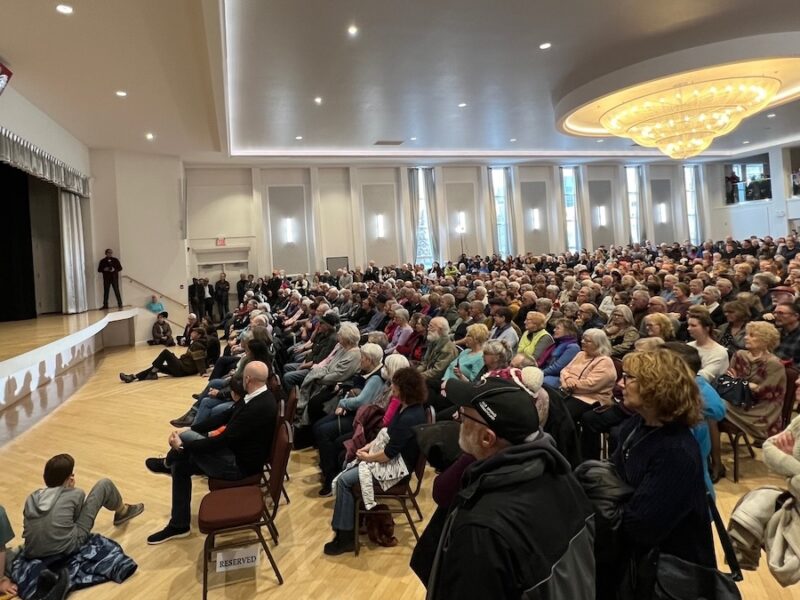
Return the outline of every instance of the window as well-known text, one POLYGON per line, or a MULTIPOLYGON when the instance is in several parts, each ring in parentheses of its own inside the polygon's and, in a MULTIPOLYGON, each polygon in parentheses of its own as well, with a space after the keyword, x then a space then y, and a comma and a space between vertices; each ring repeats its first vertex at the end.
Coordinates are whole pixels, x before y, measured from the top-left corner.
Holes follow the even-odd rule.
POLYGON ((415 263, 425 265, 425 267, 430 268, 435 259, 433 255, 433 250, 431 244, 430 231, 427 212, 427 201, 425 181, 425 169, 418 168, 418 181, 419 209, 417 225, 417 253, 415 259, 415 263))
POLYGON ((497 238, 498 246, 495 250, 502 256, 507 256, 511 254, 508 231, 508 210, 507 203, 506 172, 506 168, 490 168, 497 230, 497 238))
POLYGON ((659 203, 656 207, 656 222, 659 224, 667 224, 667 207, 666 203, 659 203))
POLYGON ((562 183, 565 211, 565 216, 567 240, 567 244, 569 252, 578 252, 579 248, 579 232, 577 214, 577 176, 574 168, 568 167, 561 168, 562 178, 562 183))
POLYGON ((608 223, 607 222, 607 208, 604 204, 595 208, 595 221, 599 227, 606 227, 608 223))
POLYGON ((629 213, 631 242, 641 242, 642 236, 640 217, 640 168, 635 166, 625 168, 627 187, 627 196, 629 213))
POLYGON ((541 210, 538 208, 530 209, 531 229, 534 231, 538 231, 542 229, 541 222, 541 210))
POLYGON ((696 182, 696 166, 684 166, 684 176, 686 199, 686 203, 689 231, 689 235, 691 243, 699 246, 701 242, 700 219, 699 221, 696 182))

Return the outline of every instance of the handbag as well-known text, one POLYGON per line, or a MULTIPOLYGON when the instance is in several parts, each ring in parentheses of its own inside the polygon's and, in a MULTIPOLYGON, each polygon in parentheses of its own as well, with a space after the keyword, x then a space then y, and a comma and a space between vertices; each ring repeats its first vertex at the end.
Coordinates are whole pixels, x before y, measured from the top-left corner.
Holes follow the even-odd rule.
MULTIPOLYGON (((744 579, 730 539, 712 497, 707 494, 709 509, 724 552, 726 561, 731 569, 731 573, 724 573, 715 568, 698 565, 672 555, 660 553, 657 548, 648 553, 642 560, 633 565, 628 574, 630 581, 623 584, 636 600, 741 600, 741 595, 735 583, 744 579)), ((629 597, 622 593, 623 598, 629 597)))
POLYGON ((722 399, 734 406, 748 409, 752 407, 755 403, 753 399, 748 379, 737 378, 724 374, 717 378, 714 384, 715 389, 722 399))

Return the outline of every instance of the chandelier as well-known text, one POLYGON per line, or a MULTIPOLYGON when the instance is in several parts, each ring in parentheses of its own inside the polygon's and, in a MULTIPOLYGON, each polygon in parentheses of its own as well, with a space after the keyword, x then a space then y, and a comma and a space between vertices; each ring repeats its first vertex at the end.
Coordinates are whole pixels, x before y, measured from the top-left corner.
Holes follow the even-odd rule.
POLYGON ((600 116, 600 123, 609 133, 619 137, 629 138, 644 147, 655 147, 674 159, 684 159, 698 154, 707 149, 715 138, 726 134, 734 129, 746 118, 765 108, 781 88, 781 81, 771 77, 753 76, 721 78, 681 84, 626 101, 613 107, 600 116))

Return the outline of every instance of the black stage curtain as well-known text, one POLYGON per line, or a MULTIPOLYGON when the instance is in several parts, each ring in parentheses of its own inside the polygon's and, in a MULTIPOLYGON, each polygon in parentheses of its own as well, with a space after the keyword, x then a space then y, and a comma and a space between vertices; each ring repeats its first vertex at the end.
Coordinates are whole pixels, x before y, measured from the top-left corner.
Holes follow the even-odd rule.
POLYGON ((0 296, 0 321, 10 321, 37 318, 36 307, 31 225, 28 189, 28 176, 23 172, 0 162, 0 196, 4 213, 3 232, 6 238, 4 245, 4 261, 6 279, 4 283, 4 291, 0 296))

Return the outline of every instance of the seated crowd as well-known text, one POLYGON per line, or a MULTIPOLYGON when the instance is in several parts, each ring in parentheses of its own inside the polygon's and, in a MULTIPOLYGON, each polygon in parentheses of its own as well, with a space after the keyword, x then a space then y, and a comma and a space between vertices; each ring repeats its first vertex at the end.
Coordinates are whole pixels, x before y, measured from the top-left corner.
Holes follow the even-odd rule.
MULTIPOLYGON (((782 433, 788 368, 800 364, 800 263, 793 236, 689 245, 643 244, 556 255, 506 257, 463 256, 448 264, 377 266, 289 277, 281 270, 264 279, 242 275, 236 287, 240 304, 215 322, 211 303, 199 323, 193 313, 176 345, 187 347, 182 357, 167 349, 136 375, 119 374, 123 382, 210 373, 183 415, 173 420, 166 458, 147 458, 148 470, 172 477, 172 510, 167 526, 147 539, 153 545, 190 534, 191 475, 234 481, 261 473, 270 452, 280 401, 296 396, 295 449, 314 448, 319 454, 320 496, 335 496, 331 521, 334 537, 323 549, 328 556, 353 551, 358 532, 354 506, 375 507, 376 495, 409 480, 422 456, 440 472, 432 485, 436 511, 416 547, 411 564, 433 598, 646 597, 645 583, 626 576, 627 566, 645 560, 654 548, 700 566, 716 566, 707 497, 725 470, 720 457, 720 431, 735 427, 756 443, 792 455, 793 443, 782 433), (632 492, 620 505, 613 556, 594 556, 595 536, 611 535, 595 528, 595 508, 572 469, 605 456, 632 492)), ((206 300, 216 289, 205 284, 206 300)))

